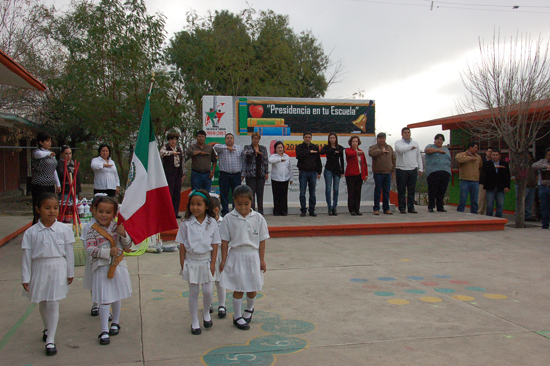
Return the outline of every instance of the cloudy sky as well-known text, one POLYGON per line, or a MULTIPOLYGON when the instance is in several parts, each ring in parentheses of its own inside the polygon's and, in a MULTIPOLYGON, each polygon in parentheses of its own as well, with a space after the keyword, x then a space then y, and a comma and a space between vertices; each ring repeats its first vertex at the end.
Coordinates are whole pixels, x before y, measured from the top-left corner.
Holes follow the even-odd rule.
MULTIPOLYGON (((200 15, 206 15, 208 10, 227 10, 236 13, 250 6, 258 10, 270 10, 290 16, 290 24, 296 31, 309 30, 316 36, 333 60, 342 60, 345 69, 340 82, 331 86, 324 97, 331 98, 345 98, 360 90, 364 91, 365 99, 374 99, 376 103, 376 129, 391 134, 387 141, 393 144, 400 136, 400 129, 408 124, 456 114, 455 101, 465 93, 459 74, 464 68, 466 60, 475 57, 479 38, 490 41, 495 30, 508 38, 518 33, 529 33, 536 38, 540 35, 548 39, 550 35, 550 2, 542 0, 461 0, 438 1, 414 0, 247 0, 203 0, 199 1, 179 0, 145 0, 150 13, 160 12, 166 16, 166 27, 169 39, 184 27, 187 12, 194 9, 200 15)), ((412 136, 421 146, 433 142, 433 136, 442 129, 436 127, 413 130, 412 136)), ((52 0, 62 11, 70 0, 52 0)))

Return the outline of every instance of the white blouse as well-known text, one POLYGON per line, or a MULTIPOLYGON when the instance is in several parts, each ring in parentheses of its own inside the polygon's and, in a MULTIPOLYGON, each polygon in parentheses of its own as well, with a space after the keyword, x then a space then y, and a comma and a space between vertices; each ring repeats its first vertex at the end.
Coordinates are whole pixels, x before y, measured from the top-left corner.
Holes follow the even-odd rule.
POLYGON ((97 157, 92 159, 91 163, 91 167, 94 172, 94 188, 97 189, 104 190, 108 189, 113 190, 120 186, 120 182, 115 163, 109 156, 108 163, 102 157, 97 157), (105 167, 102 165, 106 163, 111 164, 111 167, 105 167))
POLYGON ((62 257, 66 258, 67 264, 67 278, 74 277, 74 258, 73 245, 75 241, 75 237, 73 231, 68 225, 60 223, 56 220, 51 227, 45 227, 40 220, 25 232, 21 246, 24 251, 23 255, 22 270, 22 283, 29 283, 31 278, 32 260, 47 258, 55 258, 62 257))
POLYGON ((252 210, 245 218, 235 210, 234 210, 225 216, 220 228, 220 238, 229 242, 229 248, 234 248, 244 246, 248 246, 259 251, 259 244, 270 237, 266 221, 262 215, 252 210))
POLYGON ((184 245, 185 251, 195 255, 210 253, 213 249, 213 245, 217 245, 221 244, 218 225, 216 220, 207 215, 201 225, 193 215, 189 220, 182 219, 175 241, 184 245))
POLYGON ((273 154, 269 157, 268 161, 272 166, 271 176, 271 180, 282 182, 291 180, 292 176, 292 168, 290 158, 287 154, 283 154, 283 157, 278 154, 273 154))

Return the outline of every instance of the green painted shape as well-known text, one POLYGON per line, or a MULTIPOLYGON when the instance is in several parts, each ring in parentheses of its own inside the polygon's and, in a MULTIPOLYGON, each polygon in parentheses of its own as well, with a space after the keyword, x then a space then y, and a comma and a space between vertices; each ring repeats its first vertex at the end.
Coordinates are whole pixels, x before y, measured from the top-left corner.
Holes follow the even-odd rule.
POLYGON ((20 327, 23 323, 33 311, 36 305, 35 303, 31 303, 24 313, 4 336, 0 342, 0 353, 2 350, 20 327))
POLYGON ((165 290, 159 289, 154 289, 150 291, 154 292, 162 292, 165 290))
MULTIPOLYGON (((315 329, 315 325, 309 322, 301 320, 288 320, 284 319, 277 321, 269 322, 262 324, 260 328, 265 331, 277 335, 294 335, 308 333, 315 329)), ((253 317, 253 322, 256 321, 253 317)))
POLYGON ((299 338, 289 336, 272 334, 271 335, 254 338, 246 345, 224 346, 212 350, 203 356, 204 363, 210 366, 242 364, 251 364, 260 366, 273 364, 274 360, 274 355, 293 353, 302 350, 307 347, 307 341, 299 338))
POLYGON ((543 336, 547 338, 550 338, 550 331, 541 331, 539 332, 534 332, 536 333, 543 336))
POLYGON ((166 298, 160 297, 155 297, 157 298, 152 298, 152 300, 163 300, 166 298))
POLYGON ((262 311, 256 310, 253 315, 253 321, 259 323, 277 322, 282 320, 283 316, 280 314, 272 312, 266 311, 262 311))

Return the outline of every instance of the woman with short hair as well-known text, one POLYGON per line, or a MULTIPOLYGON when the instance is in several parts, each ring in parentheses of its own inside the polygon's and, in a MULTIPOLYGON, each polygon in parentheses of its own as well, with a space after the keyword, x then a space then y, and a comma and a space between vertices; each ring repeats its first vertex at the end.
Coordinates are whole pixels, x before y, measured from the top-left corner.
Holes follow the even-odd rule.
POLYGON ((274 154, 271 155, 268 160, 271 165, 272 163, 271 180, 274 206, 273 211, 274 216, 288 216, 288 193, 289 181, 292 185, 292 168, 289 156, 284 151, 284 145, 282 141, 277 141, 274 145, 274 154))
POLYGON ((246 178, 246 185, 250 187, 253 192, 252 209, 256 210, 255 200, 257 203, 257 212, 263 215, 263 198, 265 182, 269 178, 268 169, 268 153, 266 147, 259 145, 261 136, 258 132, 254 132, 251 136, 252 144, 244 146, 242 154, 243 158, 243 177, 246 178))
POLYGON ((429 202, 428 207, 428 211, 432 213, 434 212, 434 208, 437 207, 437 211, 442 212, 446 212, 444 205, 444 196, 450 180, 452 162, 450 152, 447 147, 443 146, 445 139, 444 134, 436 134, 434 140, 434 144, 427 145, 425 149, 425 168, 427 177, 429 202))
POLYGON ((120 192, 120 182, 116 167, 114 162, 111 158, 111 147, 105 143, 98 146, 98 156, 91 161, 91 167, 94 172, 94 195, 100 193, 112 197, 117 196, 120 192))
POLYGON ((182 218, 179 214, 179 209, 181 194, 181 187, 187 171, 183 167, 184 162, 183 155, 183 150, 178 145, 179 134, 175 132, 171 132, 167 134, 168 144, 162 146, 160 150, 160 155, 162 159, 163 166, 173 205, 174 211, 176 218, 182 218))
POLYGON ((39 216, 35 209, 38 204, 38 198, 42 192, 60 193, 61 189, 61 186, 58 175, 56 171, 57 163, 54 152, 50 151, 52 143, 51 135, 46 132, 38 132, 36 139, 38 149, 34 150, 31 156, 31 169, 32 173, 31 186, 33 218, 33 224, 37 223, 39 216))

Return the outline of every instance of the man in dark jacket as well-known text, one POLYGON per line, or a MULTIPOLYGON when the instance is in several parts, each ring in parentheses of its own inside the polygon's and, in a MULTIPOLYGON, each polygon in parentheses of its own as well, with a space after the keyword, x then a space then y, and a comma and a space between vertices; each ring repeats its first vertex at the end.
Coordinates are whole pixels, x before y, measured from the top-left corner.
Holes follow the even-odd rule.
POLYGON ((308 209, 306 207, 306 189, 309 185, 309 215, 315 217, 316 193, 316 180, 320 178, 322 171, 322 165, 320 157, 318 145, 311 144, 312 136, 311 132, 304 132, 303 137, 304 142, 296 147, 296 155, 298 162, 299 175, 300 193, 301 216, 304 217, 308 209))
POLYGON ((498 149, 493 149, 491 159, 485 162, 482 167, 482 171, 485 175, 484 188, 486 192, 487 202, 487 216, 493 216, 493 207, 496 200, 496 217, 502 217, 504 204, 504 196, 509 190, 511 177, 508 163, 502 160, 500 152, 498 149))

